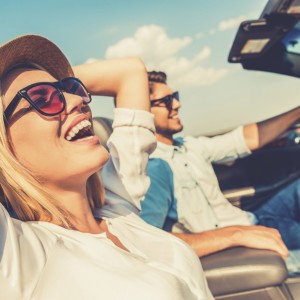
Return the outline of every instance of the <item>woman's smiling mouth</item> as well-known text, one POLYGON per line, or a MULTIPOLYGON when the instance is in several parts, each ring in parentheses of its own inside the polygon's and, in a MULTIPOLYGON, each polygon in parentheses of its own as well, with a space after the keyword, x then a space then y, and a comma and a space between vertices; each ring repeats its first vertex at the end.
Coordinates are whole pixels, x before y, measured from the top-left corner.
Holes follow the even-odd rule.
POLYGON ((83 120, 77 124, 69 130, 65 138, 65 139, 69 141, 73 141, 84 138, 89 137, 94 135, 91 129, 91 122, 87 120, 83 120))

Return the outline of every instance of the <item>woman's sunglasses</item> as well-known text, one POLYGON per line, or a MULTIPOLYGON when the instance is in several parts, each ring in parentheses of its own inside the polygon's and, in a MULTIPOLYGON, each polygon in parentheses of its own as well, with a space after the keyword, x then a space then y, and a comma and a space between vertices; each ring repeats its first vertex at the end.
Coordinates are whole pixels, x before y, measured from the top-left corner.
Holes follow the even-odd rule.
POLYGON ((26 99, 30 105, 30 110, 33 106, 40 114, 48 116, 54 116, 59 114, 65 110, 66 106, 66 101, 64 96, 63 91, 67 93, 79 96, 82 98, 83 104, 87 104, 91 102, 91 97, 89 93, 84 85, 79 79, 72 77, 68 77, 56 82, 41 82, 35 83, 26 87, 19 91, 7 107, 4 112, 5 122, 7 123, 9 119, 19 103, 22 98, 26 99))
POLYGON ((170 111, 172 110, 173 102, 174 97, 178 102, 180 100, 178 91, 177 91, 172 94, 166 96, 162 98, 153 100, 151 102, 151 107, 156 107, 163 106, 160 104, 164 103, 166 108, 170 111))

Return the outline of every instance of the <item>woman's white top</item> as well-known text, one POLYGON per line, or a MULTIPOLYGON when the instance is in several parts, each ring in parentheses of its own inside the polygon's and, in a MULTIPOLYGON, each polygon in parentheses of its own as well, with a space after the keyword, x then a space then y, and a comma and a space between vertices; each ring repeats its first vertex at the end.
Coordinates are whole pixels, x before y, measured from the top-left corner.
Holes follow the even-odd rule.
POLYGON ((111 157, 102 174, 107 187, 106 196, 107 204, 101 209, 95 212, 96 216, 106 219, 109 231, 119 239, 129 252, 118 247, 104 234, 89 234, 63 228, 47 222, 23 222, 10 217, 4 207, 0 204, 0 299, 7 300, 21 299, 52 300, 82 300, 101 299, 105 300, 130 299, 173 300, 212 299, 198 257, 185 243, 171 235, 147 224, 136 215, 141 201, 149 185, 149 180, 146 174, 148 156, 155 147, 155 140, 152 114, 147 112, 124 109, 115 109, 114 131, 109 142, 111 157))

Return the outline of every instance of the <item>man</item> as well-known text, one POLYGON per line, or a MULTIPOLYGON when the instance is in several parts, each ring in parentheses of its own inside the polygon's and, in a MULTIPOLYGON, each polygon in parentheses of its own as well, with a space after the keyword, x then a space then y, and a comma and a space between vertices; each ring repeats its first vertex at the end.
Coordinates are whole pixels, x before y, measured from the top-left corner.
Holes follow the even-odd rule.
POLYGON ((300 107, 268 120, 238 128, 229 133, 212 138, 202 137, 197 138, 189 137, 175 139, 173 135, 183 129, 178 113, 181 106, 178 97, 178 93, 174 92, 168 87, 166 73, 153 71, 148 73, 150 93, 151 110, 154 115, 158 145, 149 162, 148 172, 151 179, 151 186, 142 204, 141 217, 148 223, 171 232, 191 245, 200 257, 228 248, 236 246, 243 246, 261 249, 267 249, 276 251, 284 258, 289 254, 286 246, 290 249, 300 249, 300 181, 295 182, 277 194, 259 209, 253 213, 247 212, 233 206, 226 200, 221 191, 211 163, 224 159, 233 159, 250 154, 252 150, 257 149, 265 145, 282 133, 300 117, 300 107))

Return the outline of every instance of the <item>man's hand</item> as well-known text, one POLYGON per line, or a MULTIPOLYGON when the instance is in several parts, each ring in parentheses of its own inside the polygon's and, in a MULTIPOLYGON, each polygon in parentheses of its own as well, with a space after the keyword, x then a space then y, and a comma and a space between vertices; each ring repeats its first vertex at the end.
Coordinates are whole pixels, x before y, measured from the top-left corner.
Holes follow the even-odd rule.
POLYGON ((282 240, 279 232, 275 229, 262 226, 231 226, 212 230, 199 233, 193 233, 189 234, 181 233, 172 233, 176 236, 180 238, 190 245, 196 252, 199 257, 205 256, 225 249, 237 246, 241 246, 258 249, 263 249, 275 251, 285 259, 288 254, 288 250, 282 240))
POLYGON ((259 249, 265 249, 272 250, 277 252, 285 259, 288 255, 288 250, 282 240, 280 233, 275 229, 262 226, 239 226, 236 230, 233 237, 237 246, 242 246, 259 249))

